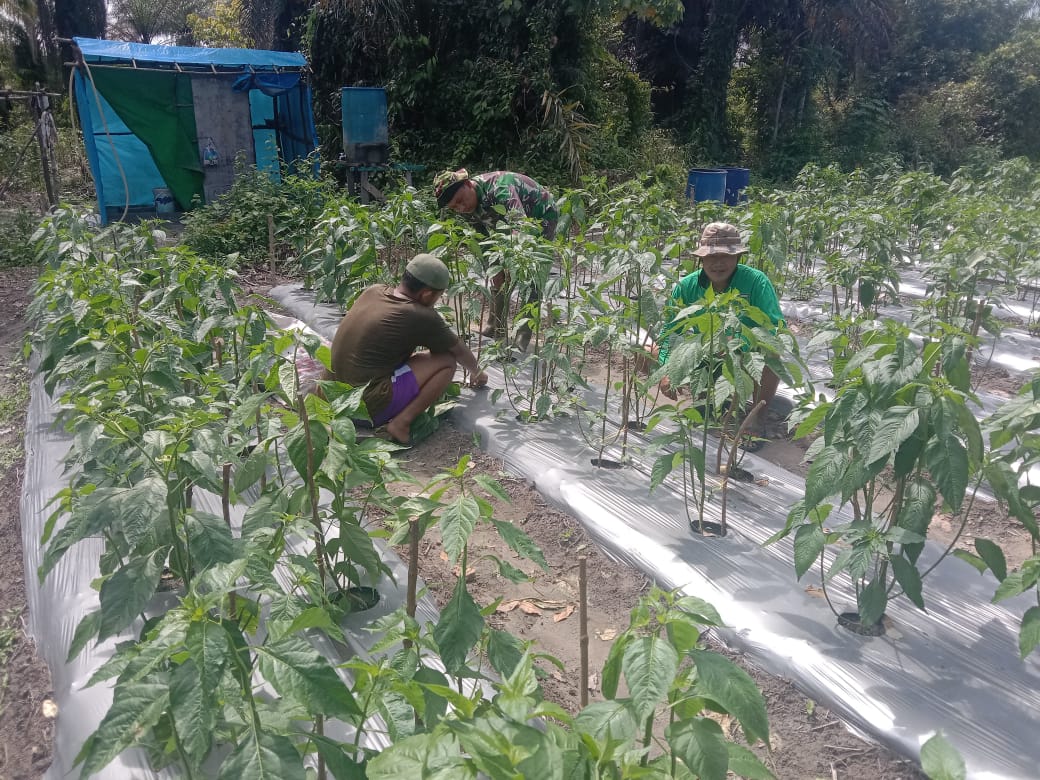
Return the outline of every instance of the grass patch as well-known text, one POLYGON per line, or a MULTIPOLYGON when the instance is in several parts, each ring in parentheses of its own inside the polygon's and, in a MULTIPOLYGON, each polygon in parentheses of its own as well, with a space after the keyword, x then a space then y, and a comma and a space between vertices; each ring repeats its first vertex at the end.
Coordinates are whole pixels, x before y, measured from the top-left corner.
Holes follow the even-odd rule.
POLYGON ((0 613, 0 714, 4 708, 4 701, 10 677, 8 667, 12 655, 17 644, 21 629, 19 623, 20 607, 14 607, 0 613))
POLYGON ((21 430, 15 431, 15 423, 25 411, 29 400, 29 372, 22 362, 5 365, 0 376, 0 471, 5 470, 22 459, 23 453, 21 430))

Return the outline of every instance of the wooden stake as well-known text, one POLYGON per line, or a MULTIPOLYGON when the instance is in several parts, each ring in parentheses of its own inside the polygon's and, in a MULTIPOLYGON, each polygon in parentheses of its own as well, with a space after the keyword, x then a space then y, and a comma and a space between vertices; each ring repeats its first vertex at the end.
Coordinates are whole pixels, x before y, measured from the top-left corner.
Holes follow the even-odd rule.
POLYGON ((276 270, 276 257, 275 236, 274 221, 273 214, 268 213, 266 217, 267 221, 268 239, 269 263, 269 270, 272 275, 276 270))
MULTIPOLYGON (((222 489, 221 502, 223 517, 228 528, 231 529, 230 510, 230 481, 231 463, 224 463, 222 467, 222 489)), ((230 616, 233 621, 237 621, 237 604, 236 595, 233 591, 229 593, 229 610, 230 616)))
POLYGON ((418 518, 414 517, 409 519, 410 539, 406 599, 406 614, 414 619, 416 611, 416 597, 418 573, 419 545, 420 538, 418 518))
POLYGON ((579 618, 580 676, 580 702, 583 708, 588 705, 589 671, 588 644, 589 646, 587 603, 587 556, 579 556, 579 618))

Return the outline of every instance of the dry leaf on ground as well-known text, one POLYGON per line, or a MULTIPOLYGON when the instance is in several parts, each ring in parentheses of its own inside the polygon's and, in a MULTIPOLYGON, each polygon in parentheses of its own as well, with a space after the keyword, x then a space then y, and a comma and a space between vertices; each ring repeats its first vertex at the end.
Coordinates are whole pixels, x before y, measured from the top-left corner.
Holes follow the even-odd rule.
POLYGON ((568 606, 556 614, 555 614, 553 618, 554 622, 560 622, 570 616, 575 610, 575 605, 568 605, 568 606))
POLYGON ((604 641, 610 641, 616 638, 618 631, 613 628, 609 628, 596 632, 597 637, 604 641))

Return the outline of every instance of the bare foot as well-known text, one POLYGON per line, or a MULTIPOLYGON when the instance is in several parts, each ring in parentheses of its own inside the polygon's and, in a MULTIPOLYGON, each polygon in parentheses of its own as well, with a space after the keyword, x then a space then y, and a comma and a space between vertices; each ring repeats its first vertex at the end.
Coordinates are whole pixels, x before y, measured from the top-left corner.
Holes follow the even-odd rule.
POLYGON ((395 417, 386 424, 386 429, 388 434, 391 439, 401 444, 408 444, 410 441, 410 424, 406 423, 399 417, 395 417))

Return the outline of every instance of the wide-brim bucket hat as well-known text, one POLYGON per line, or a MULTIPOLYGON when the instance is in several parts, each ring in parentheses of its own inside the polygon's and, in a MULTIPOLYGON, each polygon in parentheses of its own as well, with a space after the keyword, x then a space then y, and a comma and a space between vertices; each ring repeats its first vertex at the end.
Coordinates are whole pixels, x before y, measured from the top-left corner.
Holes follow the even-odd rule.
POLYGON ((699 247, 692 253, 697 256, 702 257, 713 254, 739 255, 748 252, 749 248, 743 244, 738 227, 731 224, 722 222, 714 222, 708 224, 702 231, 699 247))

